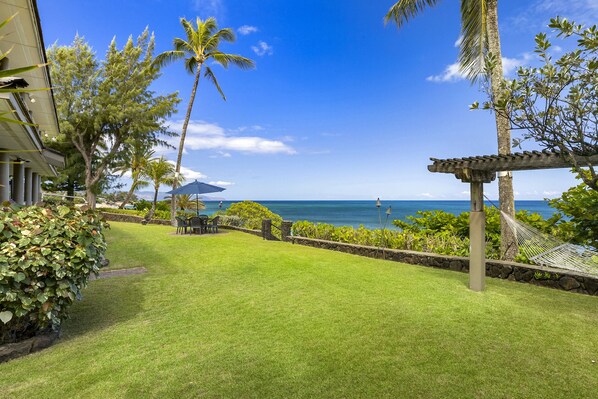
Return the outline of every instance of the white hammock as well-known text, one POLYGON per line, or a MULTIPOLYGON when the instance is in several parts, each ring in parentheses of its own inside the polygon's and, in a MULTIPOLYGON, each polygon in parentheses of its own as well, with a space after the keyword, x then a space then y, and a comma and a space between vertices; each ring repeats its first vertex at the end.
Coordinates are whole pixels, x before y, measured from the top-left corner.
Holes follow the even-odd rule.
POLYGON ((593 275, 598 276, 598 252, 593 251, 578 245, 563 242, 513 218, 501 211, 502 215, 513 231, 518 243, 520 249, 535 265, 571 270, 593 275))

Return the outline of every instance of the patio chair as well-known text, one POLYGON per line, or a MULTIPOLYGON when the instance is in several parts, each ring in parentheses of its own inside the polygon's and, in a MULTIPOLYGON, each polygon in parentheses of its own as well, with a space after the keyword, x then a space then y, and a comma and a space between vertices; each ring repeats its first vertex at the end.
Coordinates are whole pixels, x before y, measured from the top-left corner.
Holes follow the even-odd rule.
POLYGON ((207 226, 208 228, 208 232, 213 233, 218 233, 218 228, 219 216, 215 216, 211 221, 209 221, 207 226))
POLYGON ((204 233, 208 232, 208 227, 209 219, 207 215, 206 215, 200 214, 202 215, 199 215, 200 222, 202 227, 201 228, 201 233, 204 233))
POLYGON ((195 216, 190 218, 189 223, 189 228, 191 233, 198 232, 196 233, 202 234, 205 230, 205 224, 201 218, 197 216, 195 216))
POLYGON ((188 224, 187 220, 182 217, 176 217, 176 234, 185 234, 187 233, 187 229, 189 226, 189 222, 188 224))

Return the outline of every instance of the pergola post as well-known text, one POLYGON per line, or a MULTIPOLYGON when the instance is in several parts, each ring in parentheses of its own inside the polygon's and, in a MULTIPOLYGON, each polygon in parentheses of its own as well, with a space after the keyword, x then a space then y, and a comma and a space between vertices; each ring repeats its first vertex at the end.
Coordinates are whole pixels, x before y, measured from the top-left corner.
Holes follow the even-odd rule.
POLYGON ((496 173, 491 171, 486 171, 474 170, 467 168, 463 168, 455 171, 455 177, 464 182, 470 183, 470 194, 471 198, 470 215, 470 248, 469 271, 470 278, 469 285, 470 289, 478 292, 484 290, 486 269, 485 264, 485 218, 484 205, 483 184, 492 182, 496 177, 496 173))
POLYGON ((483 291, 485 287, 485 276, 486 272, 485 261, 485 217, 483 197, 483 183, 480 181, 472 181, 470 184, 471 202, 470 215, 470 257, 469 272, 470 276, 469 285, 470 289, 474 291, 483 291))

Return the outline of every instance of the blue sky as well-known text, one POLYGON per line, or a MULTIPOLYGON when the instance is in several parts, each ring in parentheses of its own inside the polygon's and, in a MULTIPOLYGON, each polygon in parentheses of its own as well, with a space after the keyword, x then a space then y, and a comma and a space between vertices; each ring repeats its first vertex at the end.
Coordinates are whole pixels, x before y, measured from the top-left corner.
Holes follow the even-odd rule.
MULTIPOLYGON (((496 137, 493 114, 483 111, 468 111, 469 103, 486 100, 481 88, 461 78, 453 67, 459 51, 455 45, 459 35, 459 2, 446 0, 431 8, 399 31, 394 25, 383 26, 383 16, 395 0, 200 0, 92 1, 42 0, 38 1, 45 43, 70 44, 76 33, 85 37, 101 58, 114 35, 121 47, 130 35, 138 36, 147 25, 155 33, 157 53, 170 49, 173 37, 184 37, 178 18, 216 17, 220 27, 234 28, 238 41, 222 46, 224 51, 243 55, 256 61, 255 71, 214 68, 227 100, 223 102, 213 85, 201 80, 182 160, 186 177, 227 186, 223 197, 234 199, 468 199, 468 186, 449 175, 428 173, 429 157, 447 158, 496 153, 496 137)), ((504 61, 510 69, 533 61, 534 34, 545 29, 549 18, 560 14, 581 23, 598 22, 598 4, 593 0, 500 0, 498 9, 504 61)), ((577 182, 568 170, 514 172, 516 199, 539 199, 558 196, 577 182)), ((193 79, 180 63, 166 67, 153 89, 159 93, 179 91, 182 100, 179 111, 169 123, 176 132, 184 117, 193 79)), ((497 183, 485 185, 487 195, 497 198, 497 183)), ((177 157, 174 151, 164 152, 172 161, 177 157)), ((530 143, 525 149, 536 149, 530 143)))

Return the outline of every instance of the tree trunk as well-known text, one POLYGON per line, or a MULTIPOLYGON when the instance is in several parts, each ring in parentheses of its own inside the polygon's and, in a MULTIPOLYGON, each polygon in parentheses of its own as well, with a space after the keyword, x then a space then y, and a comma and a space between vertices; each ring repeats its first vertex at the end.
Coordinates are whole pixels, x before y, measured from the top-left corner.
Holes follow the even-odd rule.
POLYGON ((94 185, 91 169, 91 162, 86 160, 86 171, 85 178, 86 198, 87 204, 90 208, 95 210, 96 206, 96 196, 93 190, 93 183, 94 185))
POLYGON ((155 189, 154 197, 153 201, 152 206, 149 212, 145 217, 148 222, 152 219, 156 209, 157 204, 158 192, 158 188, 155 189))
POLYGON ((131 199, 136 188, 136 182, 133 182, 130 189, 127 194, 125 198, 119 207, 120 209, 124 209, 124 206, 131 201, 131 199))
POLYGON ((67 201, 74 203, 75 185, 74 181, 73 179, 69 177, 67 180, 67 190, 66 188, 67 201))
MULTIPOLYGON (((180 175, 180 171, 187 129, 189 123, 194 102, 199 82, 202 65, 200 64, 197 68, 196 74, 186 114, 181 133, 175 172, 175 180, 173 186, 173 190, 177 188, 178 184, 178 178, 180 175)), ((175 218, 176 214, 176 195, 173 194, 171 200, 171 222, 172 226, 176 226, 176 222, 175 218)))
POLYGON ((96 206, 96 194, 90 189, 86 189, 86 199, 88 204, 91 208, 95 210, 96 206))
MULTIPOLYGON (((500 83, 504 80, 498 23, 498 0, 487 0, 487 20, 488 46, 489 50, 496 58, 496 65, 490 77, 491 85, 492 97, 497 98, 500 88, 500 83)), ((511 172, 499 172, 498 180, 500 210, 513 218, 515 213, 512 177, 511 172)), ((518 253, 518 249, 514 234, 501 213, 501 259, 506 260, 513 260, 518 253)), ((502 155, 511 154, 511 149, 510 124, 507 116, 499 113, 495 113, 498 143, 498 154, 502 155)))

